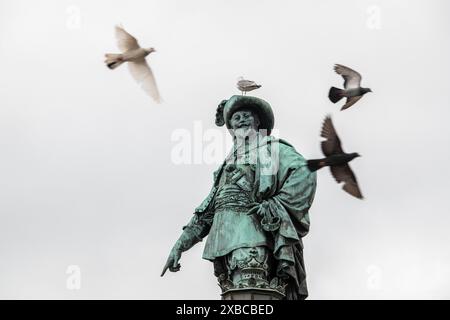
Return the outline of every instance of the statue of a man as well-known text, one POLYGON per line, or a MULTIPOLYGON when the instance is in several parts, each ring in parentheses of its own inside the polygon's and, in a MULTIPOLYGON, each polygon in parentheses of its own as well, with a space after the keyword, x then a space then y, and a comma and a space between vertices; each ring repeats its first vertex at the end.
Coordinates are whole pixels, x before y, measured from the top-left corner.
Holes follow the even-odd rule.
POLYGON ((214 183, 210 193, 195 212, 189 223, 183 228, 183 232, 171 251, 162 274, 168 269, 173 272, 180 270, 179 261, 182 253, 190 248, 207 236, 203 258, 212 261, 214 265, 214 273, 222 290, 222 299, 303 299, 307 297, 306 277, 303 259, 303 249, 302 238, 308 233, 309 227, 308 211, 313 201, 316 185, 316 175, 308 170, 305 159, 288 143, 270 135, 274 125, 274 116, 270 105, 264 100, 249 96, 234 96, 219 105, 216 116, 216 124, 222 127, 225 123, 233 138, 233 149, 220 167, 214 174, 214 183))

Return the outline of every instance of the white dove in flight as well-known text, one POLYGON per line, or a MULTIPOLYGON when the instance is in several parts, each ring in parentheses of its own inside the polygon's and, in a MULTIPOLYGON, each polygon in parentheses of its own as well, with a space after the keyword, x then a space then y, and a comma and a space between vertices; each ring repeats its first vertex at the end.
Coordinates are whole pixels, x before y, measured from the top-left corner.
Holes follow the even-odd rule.
POLYGON ((118 46, 122 53, 118 54, 109 53, 105 54, 106 59, 105 62, 109 69, 115 69, 125 62, 128 62, 129 70, 132 76, 145 92, 157 102, 159 103, 161 100, 155 78, 152 71, 145 58, 151 53, 157 51, 153 48, 141 48, 136 38, 131 35, 120 26, 115 26, 115 33, 118 45, 118 46))

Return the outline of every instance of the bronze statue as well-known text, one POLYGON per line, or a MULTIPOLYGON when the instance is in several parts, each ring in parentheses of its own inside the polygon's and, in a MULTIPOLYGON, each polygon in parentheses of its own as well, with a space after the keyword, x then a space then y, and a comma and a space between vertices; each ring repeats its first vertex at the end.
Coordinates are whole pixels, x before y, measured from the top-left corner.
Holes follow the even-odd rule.
POLYGON ((302 238, 309 232, 309 218, 308 211, 312 203, 316 187, 316 174, 308 169, 306 160, 286 141, 272 137, 271 132, 274 126, 274 118, 271 106, 264 100, 250 96, 234 96, 227 100, 222 101, 217 109, 216 124, 220 126, 226 125, 233 138, 234 143, 233 148, 221 166, 214 174, 214 183, 209 194, 195 212, 189 223, 183 228, 183 232, 171 251, 161 276, 169 269, 171 272, 179 271, 181 254, 193 246, 207 236, 203 258, 212 261, 214 265, 214 273, 217 278, 222 291, 222 299, 303 299, 308 296, 303 258, 303 249, 302 238))

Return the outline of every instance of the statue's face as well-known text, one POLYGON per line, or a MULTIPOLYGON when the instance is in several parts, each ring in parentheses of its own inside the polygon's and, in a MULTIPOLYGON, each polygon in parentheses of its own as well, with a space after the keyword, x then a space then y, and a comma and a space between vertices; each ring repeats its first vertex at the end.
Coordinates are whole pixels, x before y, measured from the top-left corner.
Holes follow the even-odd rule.
POLYGON ((247 130, 257 131, 259 127, 260 123, 258 116, 253 112, 249 110, 244 109, 234 112, 230 120, 230 125, 232 130, 235 131, 249 131, 247 130))

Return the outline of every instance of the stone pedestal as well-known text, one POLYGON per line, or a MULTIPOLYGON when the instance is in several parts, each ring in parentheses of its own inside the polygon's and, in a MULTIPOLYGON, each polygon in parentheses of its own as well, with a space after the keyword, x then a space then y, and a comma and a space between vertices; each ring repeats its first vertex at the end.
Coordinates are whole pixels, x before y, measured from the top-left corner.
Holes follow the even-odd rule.
POLYGON ((272 289, 254 288, 242 288, 238 289, 231 289, 223 293, 222 294, 222 300, 282 300, 285 296, 278 291, 272 289))

